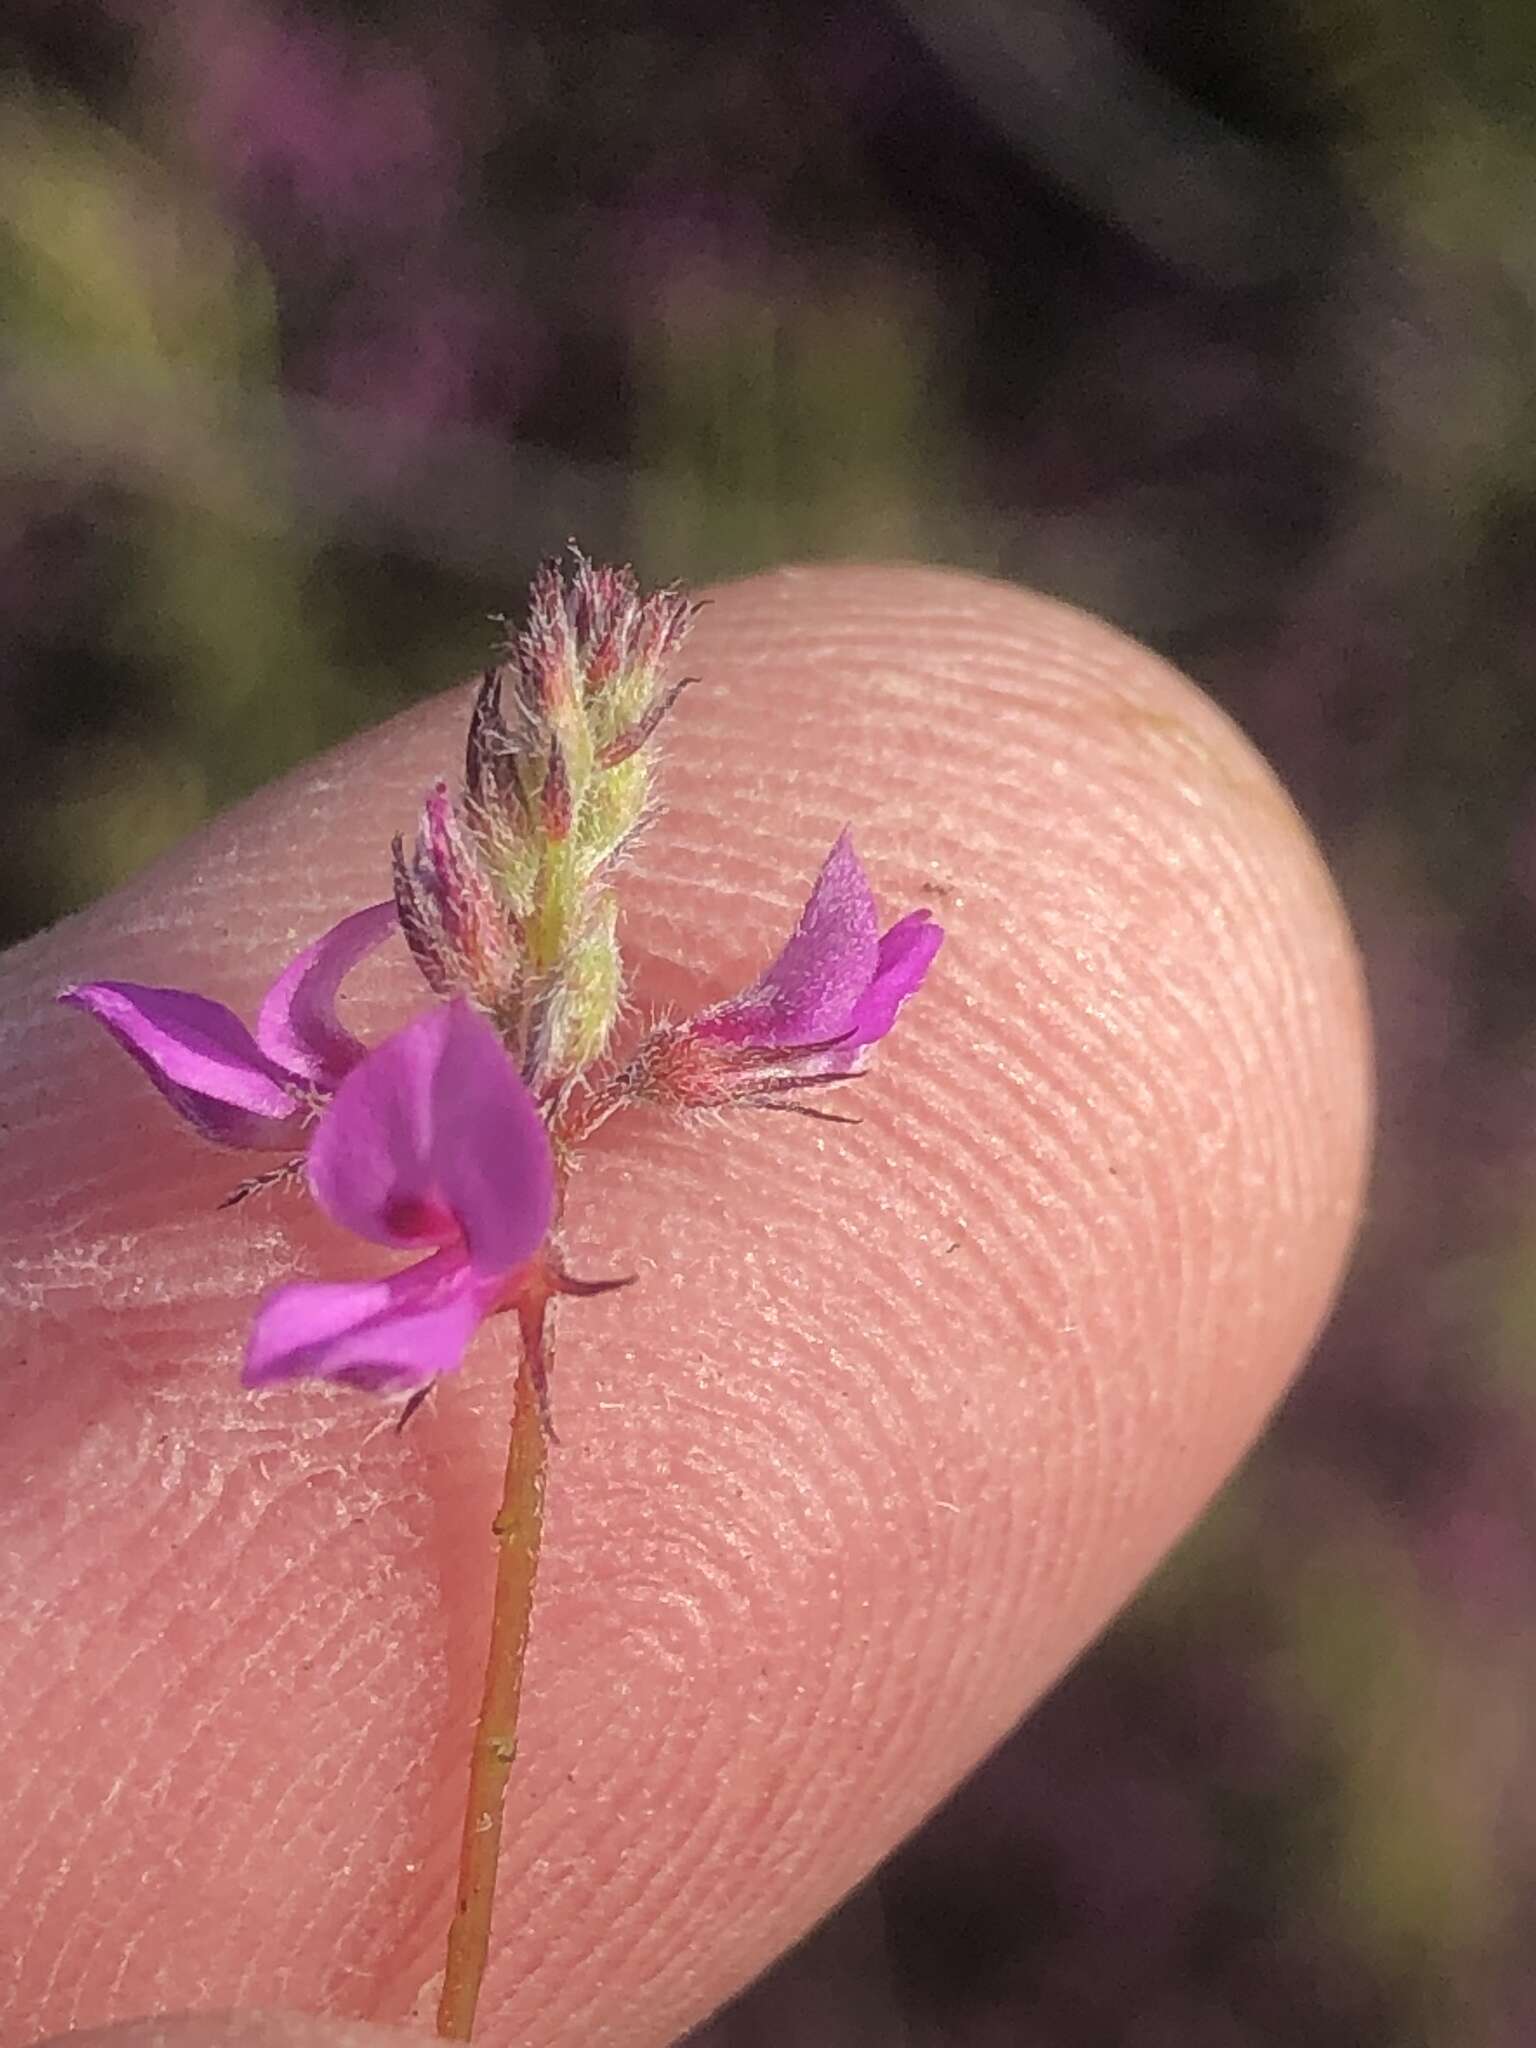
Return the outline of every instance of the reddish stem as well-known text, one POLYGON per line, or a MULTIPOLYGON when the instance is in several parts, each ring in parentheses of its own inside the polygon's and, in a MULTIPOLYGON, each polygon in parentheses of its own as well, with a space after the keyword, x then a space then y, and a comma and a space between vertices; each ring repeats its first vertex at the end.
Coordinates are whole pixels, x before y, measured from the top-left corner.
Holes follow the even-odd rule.
POLYGON ((444 1980, 435 2029, 442 2039, 470 2040, 488 1955, 507 1782, 516 1755, 522 1682, 542 1530, 546 1475, 546 1445, 535 1388, 544 1366, 541 1299, 535 1322, 522 1316, 523 1340, 500 1507, 491 1526, 498 1548, 491 1631, 481 1709, 472 1753, 454 1913, 449 1932, 444 1980))

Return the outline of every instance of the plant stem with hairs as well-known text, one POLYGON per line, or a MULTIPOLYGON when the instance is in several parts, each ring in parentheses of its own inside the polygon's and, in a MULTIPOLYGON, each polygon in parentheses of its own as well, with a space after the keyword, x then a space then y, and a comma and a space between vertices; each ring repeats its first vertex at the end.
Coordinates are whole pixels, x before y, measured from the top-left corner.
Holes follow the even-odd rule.
POLYGON ((454 1913, 449 1932, 445 1973, 435 2028, 442 2039, 470 2040, 488 1954, 507 1782, 516 1755, 522 1682, 542 1530, 546 1474, 546 1442, 526 1333, 517 1382, 500 1506, 492 1524, 498 1552, 492 1620, 481 1709, 472 1752, 454 1913))

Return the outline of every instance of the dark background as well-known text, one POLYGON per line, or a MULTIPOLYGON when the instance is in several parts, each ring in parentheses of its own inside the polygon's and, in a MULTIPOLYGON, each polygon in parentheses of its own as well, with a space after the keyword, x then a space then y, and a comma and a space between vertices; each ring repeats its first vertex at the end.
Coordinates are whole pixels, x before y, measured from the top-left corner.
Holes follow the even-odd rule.
POLYGON ((1192 671, 1267 750, 1323 840, 1366 945, 1382 1042, 1384 1129, 1363 1255, 1316 1364, 1246 1473, 1130 1614, 972 1784, 799 1954, 696 2037, 698 2048, 1357 2048, 1512 2048, 1536 2041, 1532 1329, 1536 1324, 1536 443, 1536 13, 1527 0, 888 0, 888 4, 327 4, 252 0, 10 0, 0 24, 0 937, 19 937, 111 885, 205 816, 308 751, 473 668, 536 561, 570 535, 655 577, 701 580, 792 556, 927 556, 1027 580, 1099 611, 1192 671))

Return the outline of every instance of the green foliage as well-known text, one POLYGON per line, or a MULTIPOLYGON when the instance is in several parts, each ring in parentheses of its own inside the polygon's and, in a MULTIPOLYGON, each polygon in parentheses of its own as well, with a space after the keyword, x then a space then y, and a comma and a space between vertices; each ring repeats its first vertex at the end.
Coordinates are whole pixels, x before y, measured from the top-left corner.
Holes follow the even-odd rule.
POLYGON ((232 411, 277 378, 276 312, 267 272, 219 214, 145 152, 69 103, 15 98, 0 111, 0 279, 18 371, 32 397, 34 425, 60 441, 83 429, 132 476, 136 500, 123 520, 116 589, 97 652, 147 684, 126 712, 131 731, 112 731, 112 717, 85 722, 55 769, 52 805, 33 823, 45 909, 66 907, 122 878, 209 813, 351 726, 361 706, 330 674, 323 605, 314 601, 315 555, 294 537, 295 511, 277 427, 254 462, 246 440, 230 431, 232 411), (184 488, 143 491, 156 459, 136 460, 141 437, 175 435, 184 488))
POLYGON ((642 337, 637 404, 636 524, 649 562, 688 564, 691 578, 738 573, 786 559, 921 555, 932 516, 950 495, 944 475, 953 464, 948 397, 936 359, 937 331, 920 295, 873 278, 768 297, 748 286, 676 291, 642 337))

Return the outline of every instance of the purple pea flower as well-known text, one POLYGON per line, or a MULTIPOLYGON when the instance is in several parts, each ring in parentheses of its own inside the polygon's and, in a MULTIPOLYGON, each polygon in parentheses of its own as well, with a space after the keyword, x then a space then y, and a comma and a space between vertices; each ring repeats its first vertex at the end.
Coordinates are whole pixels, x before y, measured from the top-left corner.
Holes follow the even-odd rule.
POLYGON ((346 1075, 313 1135, 305 1167, 314 1198, 331 1218, 363 1238, 398 1250, 428 1250, 418 1263, 367 1281, 287 1284, 264 1298, 251 1329, 243 1374, 247 1387, 313 1376, 380 1392, 417 1392, 457 1366, 481 1321, 505 1308, 519 1309, 541 1402, 544 1393, 537 1337, 549 1293, 598 1290, 604 1283, 572 1283, 538 1255, 555 1213, 555 1173, 549 1138, 532 1095, 518 1077, 495 1030, 461 1000, 435 1008, 385 1041, 346 1075))
POLYGON ((298 1146, 318 1100, 330 1094, 365 1055, 365 1048, 336 1020, 335 1001, 344 975, 387 937, 395 923, 394 903, 381 903, 349 915, 296 957, 273 984, 261 1006, 254 1036, 235 1013, 217 1001, 187 991, 116 981, 88 982, 62 990, 59 1000, 92 1014, 136 1061, 165 1099, 206 1138, 231 1147, 291 1150, 298 1146))
POLYGON ((864 1070, 870 1049, 890 1032, 903 1005, 919 988, 944 938, 928 909, 915 909, 880 934, 877 907, 865 872, 845 829, 825 860, 793 932, 774 962, 748 988, 679 1025, 662 1026, 639 1050, 632 1075, 637 1095, 681 1107, 799 1107, 778 1099, 787 1093, 856 1076, 864 1070))

